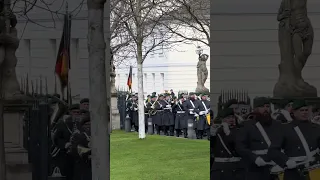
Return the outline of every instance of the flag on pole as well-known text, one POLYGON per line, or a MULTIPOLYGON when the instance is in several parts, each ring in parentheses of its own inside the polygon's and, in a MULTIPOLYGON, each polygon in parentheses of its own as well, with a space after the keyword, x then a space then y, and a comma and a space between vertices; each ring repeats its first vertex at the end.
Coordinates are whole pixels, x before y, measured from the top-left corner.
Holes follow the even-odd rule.
POLYGON ((55 68, 55 72, 56 74, 59 78, 61 86, 61 90, 63 93, 64 89, 68 86, 69 81, 68 81, 70 65, 70 46, 71 26, 71 19, 70 15, 66 14, 64 18, 64 24, 62 36, 59 47, 55 68))
POLYGON ((128 76, 127 85, 131 93, 132 89, 132 66, 130 66, 129 75, 128 76))

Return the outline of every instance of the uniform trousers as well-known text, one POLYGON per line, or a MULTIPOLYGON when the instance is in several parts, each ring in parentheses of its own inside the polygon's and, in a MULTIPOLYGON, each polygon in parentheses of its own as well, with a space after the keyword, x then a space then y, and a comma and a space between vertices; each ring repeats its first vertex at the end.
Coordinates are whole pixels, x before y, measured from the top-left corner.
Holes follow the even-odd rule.
MULTIPOLYGON (((211 180, 246 180, 245 177, 245 171, 242 169, 233 170, 235 169, 224 169, 222 170, 211 170, 210 179, 211 180)), ((258 180, 260 179, 255 179, 258 180)))

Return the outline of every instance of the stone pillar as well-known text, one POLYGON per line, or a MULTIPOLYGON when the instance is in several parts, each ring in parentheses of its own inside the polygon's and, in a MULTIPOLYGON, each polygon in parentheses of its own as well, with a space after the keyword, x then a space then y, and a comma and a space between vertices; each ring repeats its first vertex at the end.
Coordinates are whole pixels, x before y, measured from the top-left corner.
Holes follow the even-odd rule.
POLYGON ((111 96, 111 110, 110 115, 111 120, 110 123, 111 121, 111 126, 112 130, 119 130, 120 128, 120 114, 118 108, 117 97, 117 93, 112 93, 111 96))
POLYGON ((24 114, 28 107, 26 103, 16 102, 5 102, 4 107, 4 116, 3 114, 4 122, 4 136, 6 157, 7 173, 7 180, 31 180, 32 176, 31 170, 31 166, 28 162, 28 153, 24 146, 24 141, 23 143, 24 137, 23 129, 24 123, 24 114))

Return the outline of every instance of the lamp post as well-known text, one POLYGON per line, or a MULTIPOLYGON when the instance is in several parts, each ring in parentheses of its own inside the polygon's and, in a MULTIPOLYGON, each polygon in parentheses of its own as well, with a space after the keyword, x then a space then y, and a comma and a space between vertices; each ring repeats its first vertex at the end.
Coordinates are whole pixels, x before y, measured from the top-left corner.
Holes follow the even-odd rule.
POLYGON ((199 46, 197 46, 196 53, 197 54, 199 55, 199 58, 203 52, 203 49, 199 46))

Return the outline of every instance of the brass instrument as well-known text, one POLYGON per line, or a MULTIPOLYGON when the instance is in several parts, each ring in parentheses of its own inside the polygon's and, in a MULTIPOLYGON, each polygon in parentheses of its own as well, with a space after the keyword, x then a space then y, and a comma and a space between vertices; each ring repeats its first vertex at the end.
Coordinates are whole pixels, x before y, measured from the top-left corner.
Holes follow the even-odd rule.
POLYGON ((151 108, 153 109, 149 110, 148 114, 149 112, 149 115, 155 115, 157 112, 158 111, 154 109, 154 106, 156 102, 160 103, 158 101, 159 95, 156 100, 154 100, 156 101, 151 104, 151 108))
POLYGON ((74 137, 75 135, 80 133, 80 132, 77 126, 77 121, 74 117, 73 124, 72 134, 71 134, 69 142, 71 143, 71 145, 68 150, 67 153, 71 153, 72 151, 72 149, 74 141, 74 137))
POLYGON ((88 153, 91 152, 91 137, 89 136, 84 132, 82 133, 85 135, 88 142, 88 148, 81 145, 78 145, 77 147, 77 151, 80 157, 84 156, 83 155, 88 153))
POLYGON ((81 158, 84 154, 90 153, 89 152, 92 150, 89 148, 87 148, 83 146, 79 145, 78 144, 77 149, 78 153, 81 158))

